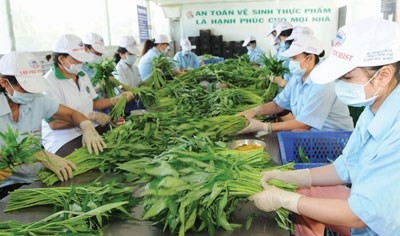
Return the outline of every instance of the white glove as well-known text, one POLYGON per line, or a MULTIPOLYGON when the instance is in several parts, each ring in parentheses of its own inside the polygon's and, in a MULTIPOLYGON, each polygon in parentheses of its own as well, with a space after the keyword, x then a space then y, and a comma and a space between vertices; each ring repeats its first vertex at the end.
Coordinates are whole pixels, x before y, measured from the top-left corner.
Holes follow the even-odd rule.
POLYGON ((210 83, 209 82, 204 80, 205 81, 202 81, 198 84, 206 88, 208 88, 208 87, 210 83))
POLYGON ((261 111, 261 107, 259 106, 254 108, 253 108, 249 110, 244 111, 237 114, 235 115, 238 116, 244 116, 248 119, 252 119, 254 116, 259 115, 260 111, 261 111))
POLYGON ((73 175, 72 170, 77 170, 75 164, 68 160, 62 158, 54 154, 47 152, 41 152, 44 154, 37 154, 42 157, 39 159, 43 165, 56 174, 58 178, 62 181, 65 181, 73 178, 73 175))
POLYGON ((273 83, 275 79, 275 76, 272 74, 270 74, 269 77, 270 82, 272 82, 273 83))
POLYGON ((109 123, 111 119, 107 114, 100 112, 92 112, 88 114, 87 115, 88 119, 97 123, 103 126, 109 123))
POLYGON ((91 155, 93 149, 95 153, 97 156, 99 153, 99 149, 102 153, 104 147, 106 147, 106 145, 103 140, 102 138, 95 129, 93 125, 90 120, 86 120, 80 123, 80 127, 83 133, 82 138, 82 143, 83 147, 87 146, 88 150, 88 151, 91 155))
POLYGON ((7 168, 3 170, 0 170, 0 181, 2 181, 6 179, 12 175, 12 173, 10 169, 8 168, 7 168))
POLYGON ((254 132, 262 131, 265 133, 264 135, 272 132, 272 125, 270 122, 264 123, 260 121, 253 119, 248 119, 250 123, 249 124, 247 127, 242 130, 238 132, 238 134, 242 134, 254 132))
POLYGON ((264 191, 255 194, 249 197, 249 201, 254 201, 255 206, 260 209, 267 212, 275 211, 281 208, 284 208, 296 213, 298 213, 297 205, 299 200, 302 195, 292 192, 285 191, 273 186, 268 185, 264 191))
POLYGON ((311 187, 311 174, 309 169, 299 169, 301 170, 285 171, 275 170, 262 172, 262 174, 261 183, 264 188, 266 188, 270 186, 266 182, 270 179, 276 179, 287 183, 291 183, 296 185, 300 188, 306 188, 311 187))
POLYGON ((111 104, 114 105, 124 96, 128 97, 127 98, 127 102, 129 102, 135 98, 135 95, 130 91, 125 91, 123 92, 119 95, 112 98, 111 99, 111 104))
POLYGON ((217 89, 221 89, 228 88, 228 85, 223 83, 217 82, 215 85, 215 86, 217 89))

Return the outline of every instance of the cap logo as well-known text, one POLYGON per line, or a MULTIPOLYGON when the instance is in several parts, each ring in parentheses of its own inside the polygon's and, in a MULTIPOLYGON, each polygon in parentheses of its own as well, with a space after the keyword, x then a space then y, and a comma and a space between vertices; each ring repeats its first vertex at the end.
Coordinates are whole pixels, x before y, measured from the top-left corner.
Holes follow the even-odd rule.
POLYGON ((342 31, 338 31, 335 38, 334 47, 338 47, 342 45, 344 42, 346 38, 346 34, 342 31))
POLYGON ((34 60, 29 61, 29 66, 34 69, 36 69, 40 67, 40 64, 37 62, 39 61, 37 61, 33 59, 34 60))

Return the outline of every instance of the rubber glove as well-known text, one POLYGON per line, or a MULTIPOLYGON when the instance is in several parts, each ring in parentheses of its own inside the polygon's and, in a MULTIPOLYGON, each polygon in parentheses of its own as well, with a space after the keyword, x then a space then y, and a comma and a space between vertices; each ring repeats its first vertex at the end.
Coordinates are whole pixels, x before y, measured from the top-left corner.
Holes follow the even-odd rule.
POLYGON ((91 121, 90 120, 86 120, 80 123, 80 127, 83 133, 82 136, 82 143, 83 147, 87 146, 89 153, 92 154, 92 150, 94 151, 97 156, 99 152, 100 149, 101 153, 106 146, 102 138, 95 129, 91 121))
POLYGON ((254 108, 253 108, 239 113, 235 115, 240 116, 244 116, 248 119, 252 119, 254 116, 259 115, 260 111, 261 111, 261 107, 259 106, 254 108))
POLYGON ((12 175, 12 173, 10 169, 8 168, 5 169, 1 171, 0 172, 0 181, 6 180, 6 179, 12 175))
POLYGON ((228 88, 228 85, 224 83, 217 82, 215 85, 216 89, 221 89, 228 88))
POLYGON ((283 76, 278 76, 276 77, 272 75, 270 77, 270 81, 273 83, 277 84, 278 86, 283 88, 284 87, 286 86, 287 81, 286 81, 281 77, 283 76))
POLYGON ((119 95, 112 98, 111 99, 111 104, 114 105, 124 96, 128 97, 127 98, 127 102, 129 102, 135 98, 135 95, 130 91, 125 91, 123 92, 119 95))
POLYGON ((92 112, 87 114, 88 119, 97 123, 103 126, 109 123, 111 119, 107 114, 100 112, 92 112))
POLYGON ((199 85, 204 86, 202 87, 208 88, 208 87, 210 83, 207 81, 204 80, 200 82, 199 85))
POLYGON ((62 158, 54 154, 47 152, 40 152, 43 153, 38 155, 42 157, 39 159, 44 166, 56 174, 58 178, 62 181, 65 181, 73 178, 73 170, 77 170, 75 164, 68 160, 62 158))
POLYGON ((262 172, 262 176, 261 180, 260 180, 263 187, 266 188, 268 187, 267 181, 270 179, 275 179, 280 180, 287 183, 292 183, 296 185, 300 188, 304 188, 311 187, 311 174, 309 169, 299 169, 301 170, 285 171, 275 170, 262 172))
POLYGON ((271 133, 272 131, 271 123, 270 122, 264 123, 260 121, 253 119, 249 119, 249 123, 250 122, 248 126, 242 130, 238 132, 238 134, 242 134, 254 132, 263 131, 267 134, 267 133, 271 133))
POLYGON ((296 213, 298 213, 297 205, 299 200, 302 195, 292 192, 285 191, 273 186, 268 185, 264 191, 257 193, 249 197, 249 201, 254 201, 255 206, 261 210, 268 212, 275 211, 281 208, 284 208, 296 213))

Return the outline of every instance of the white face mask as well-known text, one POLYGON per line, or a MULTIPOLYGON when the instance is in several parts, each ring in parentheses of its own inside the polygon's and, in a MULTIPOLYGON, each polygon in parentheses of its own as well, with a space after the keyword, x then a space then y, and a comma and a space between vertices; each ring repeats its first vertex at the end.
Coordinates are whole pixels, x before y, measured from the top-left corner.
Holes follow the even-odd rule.
POLYGON ((93 59, 92 62, 93 63, 97 63, 98 64, 102 61, 102 57, 98 55, 94 54, 92 54, 93 59))
POLYGON ((343 81, 344 80, 337 80, 335 83, 335 91, 339 100, 340 100, 345 104, 347 105, 356 107, 369 106, 373 104, 378 96, 379 95, 377 95, 380 90, 380 87, 371 98, 366 98, 365 89, 364 89, 367 84, 378 74, 379 70, 370 78, 372 79, 368 80, 365 84, 355 84, 343 81))
POLYGON ((68 58, 67 60, 69 64, 69 68, 67 68, 67 67, 63 65, 64 68, 68 73, 77 75, 78 73, 82 71, 82 64, 73 64, 68 61, 68 58))
POLYGON ((136 55, 126 55, 126 57, 124 61, 128 64, 131 65, 135 63, 136 59, 136 55))

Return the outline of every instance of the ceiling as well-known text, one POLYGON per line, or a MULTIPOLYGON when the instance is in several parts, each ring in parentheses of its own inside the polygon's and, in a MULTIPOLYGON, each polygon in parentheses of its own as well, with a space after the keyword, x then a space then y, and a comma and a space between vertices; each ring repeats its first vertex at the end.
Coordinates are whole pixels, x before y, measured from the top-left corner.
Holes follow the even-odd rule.
POLYGON ((210 3, 214 3, 241 2, 263 2, 267 1, 271 2, 276 1, 280 1, 278 0, 149 0, 161 5, 171 5, 190 4, 194 4, 201 3, 205 4, 210 3))

